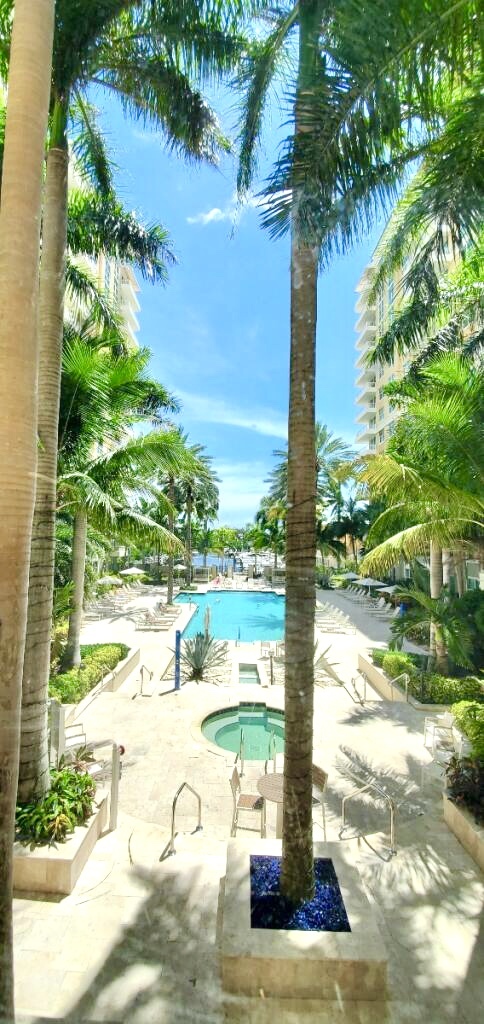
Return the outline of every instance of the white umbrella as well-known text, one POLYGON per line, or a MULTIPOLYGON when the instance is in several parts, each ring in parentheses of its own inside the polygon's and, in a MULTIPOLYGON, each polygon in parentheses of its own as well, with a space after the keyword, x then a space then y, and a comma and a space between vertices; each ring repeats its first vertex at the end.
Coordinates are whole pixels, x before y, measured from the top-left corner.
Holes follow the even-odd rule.
POLYGON ((392 594, 396 591, 400 589, 398 585, 392 585, 388 586, 379 587, 377 592, 383 593, 387 593, 392 594))
POLYGON ((385 583, 381 581, 376 580, 372 578, 368 577, 368 578, 359 579, 358 582, 360 586, 364 587, 368 587, 369 591, 373 587, 384 587, 385 583))
POLYGON ((144 571, 135 566, 120 570, 120 575, 132 576, 137 575, 145 575, 144 571))
MULTIPOLYGON (((358 574, 353 572, 346 572, 342 574, 341 573, 341 577, 342 579, 351 580, 357 580, 358 578, 358 574)), ((339 575, 337 572, 336 575, 339 575)))
POLYGON ((98 579, 97 583, 101 585, 118 586, 122 585, 122 581, 118 577, 114 576, 107 575, 98 579))

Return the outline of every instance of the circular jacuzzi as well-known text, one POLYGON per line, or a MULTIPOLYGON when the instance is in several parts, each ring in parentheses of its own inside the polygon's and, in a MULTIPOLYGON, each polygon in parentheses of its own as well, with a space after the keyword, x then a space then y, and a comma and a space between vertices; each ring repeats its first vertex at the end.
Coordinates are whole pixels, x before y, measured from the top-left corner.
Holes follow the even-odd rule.
POLYGON ((237 706, 221 709, 207 716, 202 722, 201 729, 203 736, 220 748, 235 753, 239 753, 242 740, 245 759, 263 761, 284 750, 284 711, 268 707, 264 703, 251 703, 241 703, 237 706))

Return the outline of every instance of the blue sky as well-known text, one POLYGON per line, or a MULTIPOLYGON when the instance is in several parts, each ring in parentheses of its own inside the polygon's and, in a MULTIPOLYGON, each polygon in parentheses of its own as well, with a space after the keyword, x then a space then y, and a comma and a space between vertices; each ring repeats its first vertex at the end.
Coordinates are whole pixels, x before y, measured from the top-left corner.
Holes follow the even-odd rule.
MULTIPOLYGON (((218 169, 185 164, 165 150, 161 137, 125 119, 120 109, 98 97, 110 150, 117 165, 117 188, 121 199, 147 221, 162 223, 170 233, 178 261, 165 288, 140 281, 140 343, 153 350, 152 371, 183 402, 180 420, 192 443, 204 444, 220 480, 219 524, 239 526, 252 521, 262 495, 268 490, 264 481, 274 464, 273 450, 284 446, 287 430, 289 331, 289 241, 272 241, 262 228, 255 203, 238 212, 235 197, 235 161, 226 157, 218 169)), ((317 347, 317 418, 336 434, 354 444, 355 432, 354 346, 355 286, 382 229, 379 223, 369 238, 349 255, 335 260, 320 278, 317 347)), ((265 149, 267 162, 272 156, 269 146, 276 139, 272 134, 265 149)))

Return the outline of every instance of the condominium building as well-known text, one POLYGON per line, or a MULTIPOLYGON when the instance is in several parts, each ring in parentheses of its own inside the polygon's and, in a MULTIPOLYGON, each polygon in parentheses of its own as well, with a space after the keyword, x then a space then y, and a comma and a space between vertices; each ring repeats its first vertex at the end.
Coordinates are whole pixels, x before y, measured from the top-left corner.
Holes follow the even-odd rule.
POLYGON ((356 441, 372 453, 382 451, 393 432, 398 414, 388 397, 383 394, 384 385, 402 376, 405 369, 405 360, 397 354, 390 364, 378 363, 370 367, 366 363, 368 353, 373 347, 378 336, 384 333, 394 314, 395 306, 395 298, 398 291, 399 277, 395 276, 388 279, 385 287, 379 289, 376 301, 370 300, 374 271, 374 266, 371 261, 365 269, 356 288, 358 298, 355 307, 358 317, 355 328, 358 334, 356 345, 358 355, 355 364, 357 373, 356 384, 358 391, 356 402, 358 406, 357 422, 359 426, 356 441))

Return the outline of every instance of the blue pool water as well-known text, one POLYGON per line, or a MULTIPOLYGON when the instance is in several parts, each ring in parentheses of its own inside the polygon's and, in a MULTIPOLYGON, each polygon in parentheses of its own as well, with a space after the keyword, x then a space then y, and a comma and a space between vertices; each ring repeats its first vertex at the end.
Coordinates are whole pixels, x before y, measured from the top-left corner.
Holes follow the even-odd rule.
POLYGON ((210 635, 223 640, 239 640, 249 642, 260 640, 282 640, 284 635, 285 596, 269 592, 222 592, 212 591, 205 594, 182 592, 175 599, 176 603, 195 603, 198 609, 183 632, 184 639, 192 637, 198 632, 203 632, 205 627, 205 612, 208 606, 210 610, 210 635))
POLYGON ((235 707, 222 709, 208 716, 202 723, 202 734, 209 740, 225 750, 238 753, 240 748, 241 730, 244 736, 244 755, 247 760, 265 760, 274 754, 274 743, 276 752, 284 752, 284 714, 280 710, 269 708, 264 704, 246 704, 242 703, 235 707))

